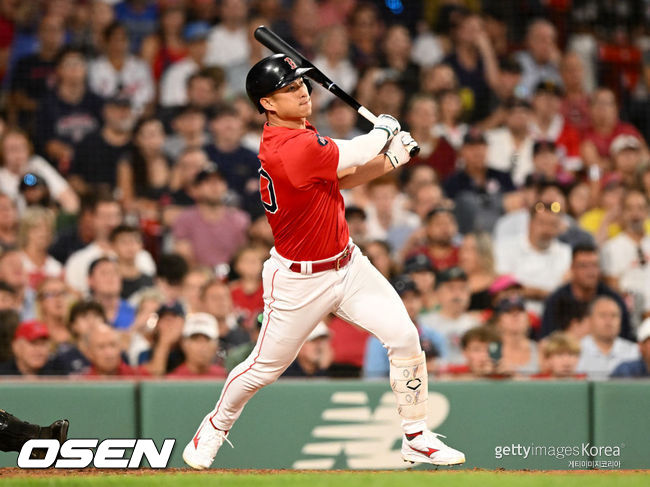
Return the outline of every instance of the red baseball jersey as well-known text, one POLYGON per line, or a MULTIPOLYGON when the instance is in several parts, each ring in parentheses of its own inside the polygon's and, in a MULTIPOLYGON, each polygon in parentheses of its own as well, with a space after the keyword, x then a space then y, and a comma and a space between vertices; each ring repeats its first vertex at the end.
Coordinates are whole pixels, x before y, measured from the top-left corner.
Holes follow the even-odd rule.
POLYGON ((260 189, 262 202, 275 239, 275 248, 281 256, 294 261, 310 261, 327 259, 343 251, 349 240, 349 232, 345 216, 344 202, 339 190, 337 171, 339 154, 338 146, 329 138, 322 136, 308 122, 305 129, 298 129, 265 125, 260 146, 260 189))

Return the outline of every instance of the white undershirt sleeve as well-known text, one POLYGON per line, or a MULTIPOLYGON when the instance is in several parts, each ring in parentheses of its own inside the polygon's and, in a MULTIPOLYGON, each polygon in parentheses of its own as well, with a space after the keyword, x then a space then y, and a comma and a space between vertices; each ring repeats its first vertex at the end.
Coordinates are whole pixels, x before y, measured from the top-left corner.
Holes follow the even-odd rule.
POLYGON ((365 164, 379 154, 387 142, 386 132, 382 130, 374 129, 368 133, 354 138, 350 140, 333 139, 339 149, 339 154, 338 171, 365 164))

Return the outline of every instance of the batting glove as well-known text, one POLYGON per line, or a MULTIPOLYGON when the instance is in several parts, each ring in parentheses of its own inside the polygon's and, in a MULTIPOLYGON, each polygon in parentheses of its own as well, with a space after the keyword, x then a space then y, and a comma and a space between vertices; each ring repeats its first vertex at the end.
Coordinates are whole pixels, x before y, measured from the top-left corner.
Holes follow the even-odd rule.
POLYGON ((380 114, 373 128, 385 131, 388 135, 387 140, 391 140, 401 129, 399 122, 392 116, 387 114, 380 114))
POLYGON ((391 141, 385 154, 392 166, 396 168, 407 163, 410 159, 410 151, 413 147, 417 146, 417 142, 414 140, 409 132, 399 132, 391 141))

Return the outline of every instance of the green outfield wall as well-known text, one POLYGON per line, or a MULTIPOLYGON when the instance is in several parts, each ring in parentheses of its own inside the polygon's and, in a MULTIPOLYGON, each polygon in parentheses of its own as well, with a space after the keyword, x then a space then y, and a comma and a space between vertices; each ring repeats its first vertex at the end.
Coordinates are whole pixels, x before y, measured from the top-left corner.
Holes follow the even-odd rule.
MULTIPOLYGON (((467 457, 465 468, 548 469, 598 468, 609 469, 650 468, 650 382, 613 382, 476 382, 431 382, 429 404, 428 427, 448 437, 448 443, 465 452, 467 457)), ((406 467, 399 454, 401 444, 400 423, 394 408, 394 399, 386 381, 281 381, 260 391, 248 405, 229 437, 235 448, 223 445, 214 467, 235 468, 360 469, 400 469, 406 467)), ((153 438, 159 447, 166 438, 177 439, 169 467, 183 467, 181 453, 205 413, 213 407, 224 383, 208 381, 89 382, 60 382, 40 383, 0 382, 0 406, 24 419, 44 424, 65 416, 71 420, 70 438, 153 438)), ((16 453, 0 453, 0 466, 15 465, 16 453)))

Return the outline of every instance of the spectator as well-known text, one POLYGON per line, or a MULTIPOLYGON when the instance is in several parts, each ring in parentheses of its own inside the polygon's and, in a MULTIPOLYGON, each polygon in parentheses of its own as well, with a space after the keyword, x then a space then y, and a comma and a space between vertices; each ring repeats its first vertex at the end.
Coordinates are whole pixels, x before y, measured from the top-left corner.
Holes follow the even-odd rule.
POLYGON ((590 124, 589 103, 589 97, 586 91, 585 74, 585 69, 579 54, 575 52, 567 52, 562 59, 560 67, 560 72, 565 93, 562 102, 561 111, 567 122, 576 127, 581 134, 588 129, 590 124))
POLYGON ((586 373, 589 379, 607 378, 620 363, 628 361, 639 359, 639 348, 635 343, 619 337, 621 325, 621 312, 617 302, 606 296, 601 296, 592 302, 589 312, 590 326, 590 334, 583 338, 581 342, 581 353, 577 370, 582 373, 586 373))
POLYGON ((649 377, 650 373, 650 318, 646 318, 637 331, 637 341, 641 357, 635 361, 623 362, 615 368, 611 375, 612 378, 649 377))
POLYGON ((554 142, 545 140, 538 140, 533 143, 532 150, 532 170, 529 176, 536 180, 542 181, 569 180, 572 178, 571 173, 563 173, 558 154, 558 149, 554 142))
POLYGON ((243 147, 241 143, 245 128, 243 121, 233 106, 223 106, 216 113, 210 123, 210 127, 215 142, 206 146, 204 149, 210 160, 217 165, 226 181, 230 190, 234 191, 241 206, 252 214, 259 214, 262 210, 258 200, 259 184, 259 176, 258 171, 260 163, 255 153, 243 147))
MULTIPOLYGON (((606 88, 599 88, 591 95, 590 106, 591 127, 583 135, 580 151, 584 165, 594 173, 594 178, 598 180, 596 176, 612 169, 610 157, 612 142, 617 136, 623 134, 632 135, 641 140, 642 136, 634 126, 620 120, 618 114, 618 108, 615 95, 612 91, 606 88)), ((644 152, 648 149, 644 146, 644 152)))
POLYGON ((202 305, 203 311, 208 313, 215 317, 218 323, 219 341, 222 350, 227 353, 229 349, 235 346, 240 345, 249 341, 249 336, 240 325, 238 317, 235 313, 231 296, 230 290, 227 284, 217 279, 212 279, 203 287, 201 295, 202 305))
POLYGON ((532 100, 533 118, 530 131, 534 139, 552 142, 561 150, 563 170, 574 171, 578 170, 583 166, 580 157, 580 132, 566 120, 565 116, 561 112, 562 99, 564 92, 558 84, 550 80, 542 80, 536 86, 532 100))
POLYGON ((392 176, 384 176, 373 180, 368 185, 370 204, 366 207, 368 236, 371 240, 385 240, 395 252, 399 252, 406 243, 408 238, 419 225, 419 218, 414 214, 400 208, 398 184, 392 176))
POLYGON ((18 310, 20 313, 21 321, 33 320, 36 316, 36 293, 28 284, 28 278, 27 273, 23 265, 22 252, 14 248, 10 248, 0 254, 0 280, 6 283, 14 290, 16 297, 16 301, 19 305, 18 310))
POLYGON ((76 225, 70 227, 64 228, 57 232, 55 240, 49 250, 50 255, 58 261, 65 264, 71 254, 83 248, 94 240, 94 213, 97 195, 93 194, 91 195, 86 195, 81 199, 79 215, 77 215, 76 225))
MULTIPOLYGON (((250 341, 230 348, 225 358, 224 363, 226 369, 229 373, 236 366, 247 358, 253 350, 258 340, 264 321, 264 313, 260 312, 254 321, 254 325, 251 330, 249 330, 250 341)), ((360 370, 363 360, 363 354, 362 352, 361 363, 358 367, 360 370)))
POLYGON ((250 219, 247 214, 238 209, 224 206, 223 201, 228 189, 227 183, 215 165, 201 171, 196 177, 194 183, 194 188, 197 204, 193 207, 183 212, 174 223, 173 230, 176 251, 187 259, 190 263, 213 267, 229 262, 235 253, 238 247, 245 243, 247 229, 250 224, 250 219))
POLYGON ((71 295, 62 279, 57 277, 50 277, 43 280, 39 285, 37 289, 37 297, 38 317, 39 321, 47 326, 52 343, 55 347, 62 343, 71 342, 71 336, 66 324, 71 295))
POLYGON ((55 220, 55 214, 51 210, 40 207, 30 207, 24 213, 20 221, 19 234, 19 242, 22 253, 23 267, 28 276, 29 286, 33 289, 38 288, 42 281, 48 277, 59 278, 62 274, 63 268, 61 264, 48 254, 48 249, 53 239, 55 220))
POLYGON ((523 69, 522 78, 520 85, 525 96, 530 96, 539 82, 543 80, 551 80, 559 84, 561 80, 558 68, 560 53, 557 43, 557 33, 554 25, 546 19, 537 19, 529 24, 526 36, 526 50, 518 53, 517 58, 523 69))
POLYGON ((18 213, 16 206, 12 199, 7 195, 1 192, 0 193, 0 252, 17 245, 18 213))
POLYGON ((37 321, 23 321, 16 329, 11 345, 13 355, 13 359, 0 364, 0 375, 17 375, 26 376, 53 375, 55 371, 49 358, 49 353, 51 344, 48 330, 45 325, 37 321))
POLYGON ((523 96, 519 87, 522 75, 522 69, 520 64, 511 56, 500 61, 499 65, 500 69, 499 82, 495 87, 494 85, 490 103, 490 112, 489 116, 478 124, 481 129, 486 130, 493 129, 506 123, 506 112, 505 105, 508 100, 523 96))
POLYGON ((170 378, 226 378, 226 369, 214 363, 218 348, 218 337, 217 324, 214 317, 206 313, 195 313, 187 316, 183 327, 181 345, 185 361, 166 376, 170 378))
POLYGON ((223 69, 216 67, 205 68, 195 73, 188 78, 187 83, 187 87, 188 105, 201 109, 205 114, 207 118, 212 114, 215 107, 222 103, 226 89, 225 76, 223 69))
POLYGON ((448 374, 454 379, 469 378, 467 379, 489 377, 496 374, 497 365, 500 357, 494 356, 495 352, 500 352, 501 348, 501 337, 491 326, 477 326, 466 331, 462 336, 460 342, 464 363, 457 365, 450 365, 443 370, 443 373, 448 374))
POLYGON ((460 92, 455 89, 446 89, 437 94, 440 111, 439 117, 440 121, 434 128, 434 133, 439 136, 445 138, 452 146, 457 151, 461 149, 465 136, 469 130, 469 125, 463 122, 464 115, 462 101, 460 92))
POLYGON ((370 261, 381 274, 389 280, 393 278, 395 274, 395 264, 391 256, 391 247, 387 242, 380 240, 372 240, 365 245, 364 250, 364 254, 368 257, 370 261))
POLYGON ((122 359, 120 347, 120 338, 118 332, 113 328, 105 324, 95 324, 82 338, 87 356, 90 362, 90 368, 83 375, 87 378, 112 377, 132 377, 138 375, 146 375, 145 371, 141 369, 134 369, 127 365, 122 359))
POLYGON ((580 344, 568 334, 560 331, 555 331, 550 335, 540 344, 542 359, 544 366, 541 373, 533 377, 538 378, 550 378, 557 379, 578 378, 582 379, 586 377, 582 374, 577 374, 576 369, 580 356, 580 344))
POLYGON ((64 20, 60 16, 48 15, 41 19, 38 28, 39 47, 34 53, 26 55, 18 60, 13 70, 13 77, 11 85, 11 95, 9 108, 10 114, 9 118, 16 125, 26 127, 28 131, 33 132, 34 118, 39 99, 46 95, 55 70, 55 63, 56 55, 63 46, 65 33, 64 20))
POLYGON ((510 375, 517 374, 536 374, 539 370, 539 360, 537 347, 535 342, 528 338, 530 330, 530 323, 528 315, 525 310, 524 300, 518 296, 512 296, 504 299, 497 303, 494 320, 495 326, 501 337, 502 343, 502 356, 499 362, 499 372, 510 375))
POLYGON ((114 5, 115 16, 126 28, 130 42, 130 50, 134 52, 139 51, 141 43, 146 36, 154 32, 159 17, 158 6, 153 2, 137 0, 127 0, 114 5))
POLYGON ((155 282, 155 287, 160 290, 163 296, 163 301, 168 304, 178 303, 181 299, 184 279, 189 274, 189 267, 187 261, 179 254, 169 253, 171 254, 164 254, 160 257, 155 282))
POLYGON ((125 301, 120 296, 122 285, 122 281, 117 262, 108 257, 100 257, 91 263, 88 270, 88 284, 90 296, 100 304, 102 305, 107 318, 107 322, 116 329, 125 330, 131 326, 135 318, 135 310, 125 301))
POLYGON ((345 207, 345 217, 349 230, 351 239, 359 246, 363 246, 368 243, 367 215, 365 211, 361 208, 353 205, 345 207))
POLYGON ((112 98, 107 100, 103 109, 104 123, 99 130, 88 134, 83 141, 76 146, 75 154, 70 171, 70 181, 73 187, 81 194, 99 189, 109 191, 116 186, 118 162, 130 148, 131 132, 135 121, 129 99, 120 94, 112 98))
POLYGON ((163 125, 156 117, 144 117, 137 122, 133 130, 131 152, 120 160, 117 165, 117 185, 119 189, 124 207, 127 211, 138 210, 142 213, 149 211, 152 203, 157 204, 169 191, 170 178, 171 174, 170 163, 163 151, 165 136, 163 125))
POLYGON ((168 3, 167 5, 161 7, 159 27, 157 31, 144 38, 141 45, 140 56, 144 61, 148 63, 153 75, 155 82, 159 81, 162 75, 171 64, 184 58, 187 54, 187 49, 182 35, 186 17, 185 10, 181 4, 168 3))
POLYGON ((420 67, 412 61, 412 40, 409 31, 404 25, 394 24, 388 28, 384 35, 382 46, 383 54, 380 66, 383 70, 388 71, 397 76, 397 79, 400 86, 406 93, 417 93, 419 87, 420 67))
MULTIPOLYGON (((334 139, 347 140, 363 134, 356 126, 358 119, 357 114, 344 102, 340 99, 335 97, 325 106, 325 118, 323 128, 319 129, 319 133, 334 139)), ((259 140, 255 146, 259 147, 259 140)), ((241 143, 245 144, 245 140, 241 143)))
POLYGON ((25 199, 19 192, 21 183, 28 174, 38 175, 44 181, 51 195, 61 206, 63 210, 69 213, 76 213, 79 208, 79 199, 65 179, 43 158, 33 153, 32 145, 26 133, 19 129, 12 128, 5 131, 0 140, 0 153, 2 160, 2 166, 0 170, 0 191, 19 204, 21 211, 26 205, 25 199))
POLYGON ((87 355, 87 341, 84 337, 96 326, 106 324, 106 319, 104 311, 101 305, 94 301, 88 301, 82 300, 77 302, 70 308, 67 323, 67 330, 69 334, 69 341, 59 343, 53 361, 54 367, 59 373, 64 375, 73 374, 80 374, 86 372, 91 365, 87 355))
POLYGON ((136 257, 143 248, 142 243, 142 238, 140 232, 137 228, 126 225, 121 225, 112 230, 109 239, 111 243, 112 249, 115 254, 122 282, 121 299, 128 300, 133 295, 144 288, 154 286, 154 281, 151 275, 145 274, 136 266, 136 257))
POLYGON ((621 217, 623 225, 623 231, 618 235, 606 241, 603 245, 601 250, 603 266, 603 273, 607 282, 616 289, 621 289, 634 292, 642 292, 643 287, 648 283, 643 282, 642 270, 647 264, 650 257, 650 236, 646 231, 646 221, 649 215, 648 204, 644 194, 637 190, 631 190, 624 195, 621 217))
POLYGON ((351 52, 350 57, 355 67, 360 71, 368 67, 377 65, 378 61, 378 47, 380 44, 380 37, 382 33, 382 27, 380 23, 377 9, 375 5, 368 3, 362 3, 357 8, 352 11, 349 21, 349 31, 351 47, 351 52))
POLYGON ((430 259, 424 254, 416 254, 405 260, 403 268, 403 273, 409 277, 414 283, 420 296, 422 302, 421 309, 421 313, 433 312, 438 305, 438 298, 435 290, 436 280, 435 269, 431 263, 430 259))
POLYGON ((422 327, 433 330, 444 337, 444 346, 440 351, 440 356, 445 364, 458 364, 462 362, 462 354, 460 344, 460 338, 467 330, 479 324, 476 316, 468 311, 470 299, 470 291, 467 275, 460 267, 452 267, 438 273, 436 283, 436 289, 439 305, 439 309, 435 312, 421 316, 422 327))
POLYGON ((482 310, 489 308, 491 303, 491 298, 489 289, 496 277, 494 267, 493 246, 489 234, 482 232, 466 234, 459 249, 459 266, 467 274, 470 291, 470 301, 468 309, 471 311, 482 310))
MULTIPOLYGON (((88 290, 87 279, 89 266, 95 260, 100 257, 113 254, 110 242, 110 234, 113 229, 120 225, 122 218, 122 210, 118 202, 106 195, 99 195, 92 203, 93 228, 94 238, 88 245, 70 255, 65 265, 65 281, 73 289, 83 294, 88 290)), ((151 256, 146 250, 140 250, 136 256, 136 264, 140 271, 149 275, 154 275, 156 267, 151 256)))
POLYGON ((154 325, 150 348, 143 351, 139 354, 138 360, 138 364, 144 364, 143 367, 150 375, 159 376, 167 374, 174 370, 184 362, 184 356, 180 346, 185 320, 185 315, 182 307, 178 304, 172 305, 163 305, 158 308, 154 321, 154 325))
POLYGON ((201 290, 214 276, 213 272, 209 269, 204 267, 199 267, 188 271, 185 275, 182 281, 181 295, 181 299, 184 308, 188 314, 198 312, 202 309, 201 296, 201 290))
POLYGON ((149 66, 141 59, 129 53, 128 37, 126 26, 118 22, 113 22, 104 29, 104 54, 91 62, 88 67, 88 80, 90 88, 97 94, 104 98, 123 96, 129 101, 134 113, 138 115, 143 113, 154 99, 155 89, 149 66))
POLYGON ((458 219, 460 232, 464 234, 471 231, 491 230, 495 222, 500 215, 504 204, 504 196, 515 189, 511 178, 507 173, 488 167, 487 154, 487 141, 483 134, 476 132, 469 132, 465 135, 460 154, 463 164, 463 168, 456 171, 443 185, 446 196, 454 200, 456 206, 455 213, 458 219))
POLYGON ((629 337, 631 333, 630 316, 624 301, 614 290, 602 282, 598 250, 594 245, 579 245, 573 248, 572 257, 570 279, 568 283, 560 287, 548 296, 544 304, 544 311, 542 320, 541 337, 545 337, 556 330, 563 331, 569 326, 572 318, 572 309, 587 306, 600 296, 607 296, 618 304, 621 315, 621 336, 629 337))
MULTIPOLYGON (((355 90, 358 79, 358 73, 349 58, 350 45, 348 31, 343 23, 330 26, 323 30, 318 40, 318 51, 313 61, 331 80, 336 80, 338 86, 348 93, 355 90)), ((324 104, 329 102, 328 106, 341 108, 346 105, 335 102, 336 98, 329 93, 322 97, 324 104)), ((340 109, 340 118, 346 117, 343 113, 347 113, 351 119, 356 119, 353 112, 348 109, 344 112, 340 109)), ((347 134, 335 133, 335 138, 346 139, 350 138, 347 134)), ((332 124, 330 119, 330 128, 333 129, 332 124)), ((360 135, 357 133, 350 136, 360 135)))
POLYGON ((36 135, 35 139, 39 143, 37 150, 54 163, 60 172, 67 173, 74 156, 74 146, 78 144, 90 133, 99 129, 101 123, 102 99, 87 89, 87 65, 83 52, 76 48, 66 47, 58 55, 56 61, 56 83, 53 89, 40 101, 36 119, 36 135))
POLYGON ((580 219, 580 226, 585 230, 592 234, 596 242, 601 246, 607 239, 617 236, 621 231, 621 227, 620 223, 622 208, 623 197, 625 192, 620 176, 614 172, 606 175, 598 183, 600 187, 595 189, 593 187, 594 181, 591 188, 592 198, 596 200, 596 205, 584 213, 580 219))
POLYGON ((283 373, 281 377, 322 377, 328 375, 328 370, 332 362, 333 352, 331 345, 329 331, 326 324, 320 321, 307 337, 296 358, 283 373))
MULTIPOLYGON (((3 307, 4 308, 0 308, 0 363, 8 361, 12 359, 13 355, 11 348, 12 341, 15 331, 19 325, 20 322, 18 313, 16 310, 3 307)), ((6 283, 0 282, 0 294, 5 294, 6 283)))
POLYGON ((163 220, 166 226, 172 227, 181 212, 194 204, 194 181, 197 175, 210 164, 206 154, 203 150, 194 148, 184 150, 172 170, 170 185, 171 197, 171 203, 164 208, 163 216, 163 220))
POLYGON ((175 160, 181 157, 185 153, 190 150, 198 150, 211 142, 206 132, 206 115, 201 108, 187 105, 176 110, 176 114, 172 120, 173 133, 166 138, 163 149, 165 153, 170 159, 175 160))
POLYGON ((72 44, 79 47, 85 52, 94 57, 101 54, 101 47, 103 43, 105 28, 109 26, 115 19, 115 13, 112 5, 102 2, 92 2, 89 6, 89 17, 84 24, 85 30, 76 35, 73 35, 72 44))
POLYGON ((198 21, 186 25, 183 32, 183 39, 187 48, 187 56, 175 62, 163 73, 159 87, 160 104, 164 107, 180 106, 187 103, 187 79, 194 73, 198 71, 205 66, 205 60, 208 48, 207 39, 210 32, 210 27, 204 22, 198 21))
POLYGON ((478 14, 467 13, 460 18, 452 34, 453 45, 452 52, 442 61, 452 67, 458 80, 466 104, 465 108, 469 115, 470 121, 483 120, 488 114, 490 89, 496 86, 499 81, 499 68, 496 57, 483 23, 482 18, 478 14))
POLYGON ((496 269, 498 274, 512 274, 524 287, 524 296, 529 300, 534 301, 530 307, 537 312, 541 311, 542 301, 556 288, 562 283, 571 264, 571 250, 570 246, 559 241, 556 236, 560 233, 561 217, 559 204, 555 205, 538 202, 530 210, 530 221, 527 235, 513 238, 498 242, 495 251, 496 269))
POLYGON ((262 277, 262 271, 265 258, 268 254, 265 250, 259 247, 249 246, 244 246, 238 252, 233 261, 232 269, 236 275, 236 279, 230 284, 231 295, 235 312, 242 317, 242 324, 249 331, 253 326, 253 322, 260 310, 264 308, 262 277))
POLYGON ((532 112, 529 102, 520 98, 514 98, 505 101, 505 126, 487 131, 486 136, 488 145, 487 154, 488 167, 510 174, 512 180, 517 187, 522 186, 527 175, 533 172, 533 140, 530 130, 530 125, 532 121, 532 112))
MULTIPOLYGON (((4 281, 0 281, 0 312, 4 313, 9 311, 18 313, 21 308, 16 291, 14 288, 4 281)), ((2 342, 1 338, 0 342, 2 342)))
POLYGON ((414 95, 409 102, 406 118, 408 122, 409 130, 413 137, 417 140, 421 150, 419 154, 411 159, 411 165, 425 164, 433 168, 439 180, 444 181, 455 169, 456 154, 454 149, 445 138, 436 134, 432 128, 436 126, 438 119, 438 105, 434 98, 428 95, 414 95))
POLYGON ((434 268, 439 271, 458 265, 458 247, 454 240, 458 231, 458 227, 455 217, 451 210, 445 207, 437 207, 430 211, 424 224, 425 245, 415 249, 412 253, 423 253, 429 258, 434 268))
POLYGON ((619 174, 624 185, 628 188, 633 188, 637 187, 639 180, 639 170, 642 166, 643 162, 643 158, 641 141, 633 135, 627 135, 623 134, 616 137, 611 144, 610 151, 613 162, 613 169, 619 174))
MULTIPOLYGON (((426 221, 426 216, 433 210, 438 207, 445 206, 452 206, 449 201, 444 199, 443 191, 439 184, 433 182, 431 183, 425 183, 417 186, 411 199, 411 210, 419 217, 421 222, 426 221)), ((428 168, 428 166, 419 166, 424 167, 428 168)))

